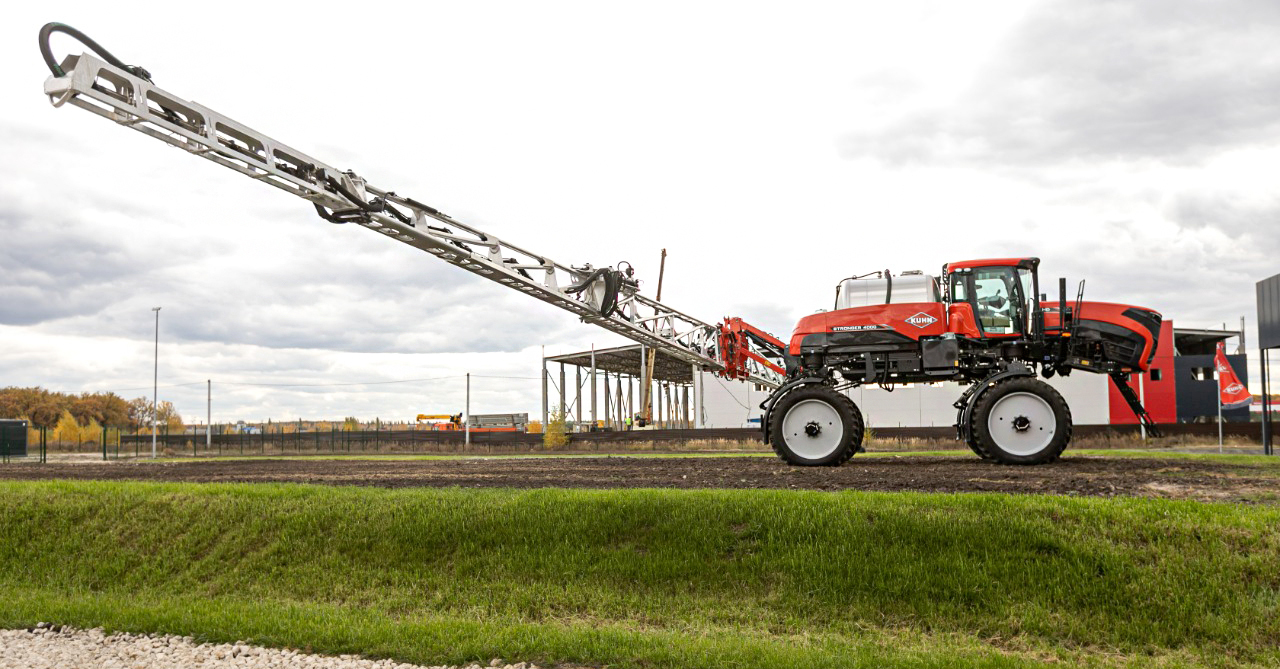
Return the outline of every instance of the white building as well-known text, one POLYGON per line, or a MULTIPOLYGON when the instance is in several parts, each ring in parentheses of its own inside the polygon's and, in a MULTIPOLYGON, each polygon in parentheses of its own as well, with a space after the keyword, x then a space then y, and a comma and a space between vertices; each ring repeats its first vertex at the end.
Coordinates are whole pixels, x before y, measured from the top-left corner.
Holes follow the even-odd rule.
MULTIPOLYGON (((965 386, 950 381, 935 384, 900 386, 889 392, 874 386, 856 388, 847 393, 861 410, 866 425, 871 428, 949 426, 956 422, 956 410, 952 405, 965 390, 965 386)), ((713 374, 703 372, 701 380, 704 386, 704 409, 705 427, 723 428, 734 427, 758 427, 758 420, 763 411, 758 406, 770 394, 749 384, 722 379, 713 374)), ((1055 377, 1046 381, 1061 393, 1070 407, 1074 424, 1110 424, 1109 393, 1110 377, 1100 374, 1077 373, 1067 377, 1055 377)))

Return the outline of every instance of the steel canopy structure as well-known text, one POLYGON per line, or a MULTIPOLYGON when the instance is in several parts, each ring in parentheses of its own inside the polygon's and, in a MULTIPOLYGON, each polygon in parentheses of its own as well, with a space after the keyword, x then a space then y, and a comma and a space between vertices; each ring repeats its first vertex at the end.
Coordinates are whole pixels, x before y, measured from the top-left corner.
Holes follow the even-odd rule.
POLYGON ((653 423, 661 427, 686 428, 704 426, 699 366, 692 365, 662 348, 656 349, 651 379, 646 372, 646 362, 651 349, 643 345, 629 345, 542 357, 542 403, 543 425, 547 425, 552 415, 551 390, 558 394, 557 410, 581 432, 584 425, 592 429, 627 429, 629 416, 635 428, 634 416, 641 414, 647 398, 652 394, 654 410, 653 423), (558 382, 547 367, 549 363, 559 365, 558 382), (573 378, 568 377, 566 366, 574 367, 573 378))

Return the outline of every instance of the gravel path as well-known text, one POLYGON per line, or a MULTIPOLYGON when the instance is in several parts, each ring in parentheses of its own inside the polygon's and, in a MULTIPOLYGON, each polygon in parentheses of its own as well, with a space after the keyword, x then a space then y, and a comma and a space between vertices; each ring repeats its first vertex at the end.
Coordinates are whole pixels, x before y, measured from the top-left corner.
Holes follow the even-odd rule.
POLYGON ((495 659, 486 666, 478 665, 425 667, 386 660, 371 660, 349 655, 327 656, 308 654, 292 650, 257 647, 238 642, 231 644, 196 643, 191 637, 164 636, 160 635, 106 634, 100 629, 85 630, 39 622, 38 627, 28 630, 0 630, 0 669, 220 669, 243 668, 297 669, 487 669, 492 666, 507 669, 539 669, 534 665, 525 663, 505 664, 495 659))

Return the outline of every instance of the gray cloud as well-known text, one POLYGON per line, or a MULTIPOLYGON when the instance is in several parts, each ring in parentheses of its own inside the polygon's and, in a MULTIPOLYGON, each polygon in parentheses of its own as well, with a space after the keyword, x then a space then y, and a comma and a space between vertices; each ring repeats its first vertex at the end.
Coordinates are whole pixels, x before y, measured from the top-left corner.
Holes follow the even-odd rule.
POLYGON ((1068 299, 1074 299, 1077 282, 1086 279, 1085 299, 1133 304, 1153 308, 1178 323, 1197 326, 1225 321, 1232 327, 1240 315, 1252 316, 1254 309, 1254 285, 1259 278, 1274 272, 1274 255, 1280 248, 1275 239, 1249 235, 1217 235, 1203 227, 1183 227, 1166 236, 1128 219, 1104 223, 1097 234, 1084 237, 1059 236, 1053 245, 1036 245, 1034 249, 1026 242, 1000 242, 993 244, 993 255, 1041 255, 1042 291, 1057 298, 1057 276, 1068 278, 1068 299))
POLYGON ((1280 234, 1275 233, 1280 227, 1280 198, 1274 197, 1263 203, 1251 202, 1236 194, 1217 191, 1182 192, 1174 196, 1166 208, 1165 215, 1181 227, 1187 229, 1216 229, 1229 236, 1247 235, 1253 238, 1255 249, 1270 253, 1280 252, 1280 234))
POLYGON ((55 207, 38 215, 7 205, 0 205, 0 271, 4 298, 0 300, 0 325, 30 325, 60 318, 96 314, 120 299, 119 285, 138 280, 164 266, 165 261, 151 262, 142 248, 122 243, 118 235, 104 237, 92 233, 93 224, 67 217, 55 207))
POLYGON ((534 343, 557 340, 560 331, 575 326, 574 318, 418 252, 363 233, 369 238, 352 240, 349 234, 325 239, 317 230, 319 244, 282 249, 265 263, 250 253, 253 243, 243 241, 212 251, 196 248, 162 256, 135 248, 121 235, 95 236, 82 223, 56 226, 57 234, 33 233, 33 220, 0 215, 0 229, 16 242, 0 249, 0 261, 5 268, 5 299, 0 306, 0 323, 22 325, 59 321, 58 329, 130 338, 150 331, 152 304, 165 305, 161 317, 164 337, 170 341, 252 345, 274 349, 308 348, 362 352, 414 352, 517 351, 534 343), (345 253, 333 252, 349 244, 345 253))
MULTIPOLYGON (((871 158, 887 164, 984 164, 1006 167, 1032 167, 1076 161, 1153 160, 1175 164, 1195 164, 1220 151, 1261 142, 1272 143, 1280 126, 1280 60, 1274 56, 1274 44, 1280 40, 1280 5, 1268 0, 1235 0, 1207 3, 1190 0, 1149 0, 1133 2, 1059 0, 1033 10, 957 100, 945 107, 905 109, 887 126, 857 131, 844 139, 841 152, 850 158, 871 158)), ((882 76, 864 82, 870 104, 884 104, 911 88, 910 80, 882 76)))

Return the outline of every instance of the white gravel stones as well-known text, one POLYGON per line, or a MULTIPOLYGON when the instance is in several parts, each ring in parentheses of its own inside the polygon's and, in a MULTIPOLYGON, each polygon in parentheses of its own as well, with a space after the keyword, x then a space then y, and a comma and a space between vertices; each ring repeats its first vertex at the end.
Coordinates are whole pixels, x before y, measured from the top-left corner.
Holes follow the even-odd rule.
POLYGON ((0 630, 0 669, 231 669, 242 668, 283 669, 488 669, 495 666, 504 669, 539 669, 534 665, 526 663, 506 664, 496 658, 484 666, 479 664, 429 667, 399 663, 389 660, 371 660, 352 655, 330 656, 307 654, 295 650, 258 647, 239 642, 228 644, 197 643, 190 637, 124 634, 106 634, 100 629, 85 630, 39 622, 36 628, 28 630, 0 630))

